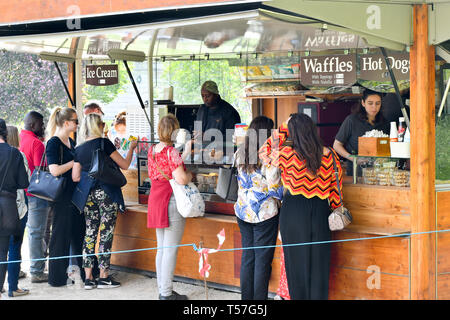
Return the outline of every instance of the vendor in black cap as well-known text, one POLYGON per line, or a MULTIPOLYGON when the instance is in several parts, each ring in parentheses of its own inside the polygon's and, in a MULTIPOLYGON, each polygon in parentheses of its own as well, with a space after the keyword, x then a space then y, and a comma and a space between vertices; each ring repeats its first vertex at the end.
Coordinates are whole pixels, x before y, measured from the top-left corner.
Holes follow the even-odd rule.
MULTIPOLYGON (((240 123, 241 119, 239 114, 234 107, 220 97, 217 85, 214 81, 205 81, 201 88, 201 95, 204 103, 198 110, 196 121, 202 121, 202 132, 205 133, 209 129, 219 129, 225 138, 226 129, 234 129, 235 123, 240 123)), ((198 133, 194 133, 194 135, 198 135, 198 133)))

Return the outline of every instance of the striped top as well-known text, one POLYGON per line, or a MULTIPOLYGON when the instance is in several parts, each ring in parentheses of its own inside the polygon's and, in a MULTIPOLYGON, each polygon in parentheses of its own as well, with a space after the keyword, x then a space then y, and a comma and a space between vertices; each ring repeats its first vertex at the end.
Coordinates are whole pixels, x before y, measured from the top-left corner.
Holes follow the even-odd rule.
MULTIPOLYGON (((283 185, 291 194, 296 195, 301 194, 307 198, 318 197, 321 199, 328 199, 333 210, 342 205, 340 200, 335 177, 333 163, 333 158, 330 151, 327 155, 323 155, 321 163, 317 176, 314 176, 308 171, 304 160, 300 160, 295 151, 292 147, 282 145, 286 140, 288 136, 288 128, 286 123, 283 123, 279 129, 274 131, 272 135, 261 148, 259 152, 260 159, 265 163, 274 166, 278 166, 281 172, 281 177, 283 185)), ((339 182, 342 191, 342 178, 343 174, 339 158, 333 149, 339 174, 339 182)))

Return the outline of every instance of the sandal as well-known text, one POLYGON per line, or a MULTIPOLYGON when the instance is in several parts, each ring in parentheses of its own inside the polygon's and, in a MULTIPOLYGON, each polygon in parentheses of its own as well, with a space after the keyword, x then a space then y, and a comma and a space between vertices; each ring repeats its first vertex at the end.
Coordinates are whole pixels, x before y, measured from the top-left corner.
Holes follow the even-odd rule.
POLYGON ((9 298, 10 297, 16 297, 26 295, 30 293, 31 292, 27 289, 21 289, 19 288, 16 290, 8 293, 9 298))

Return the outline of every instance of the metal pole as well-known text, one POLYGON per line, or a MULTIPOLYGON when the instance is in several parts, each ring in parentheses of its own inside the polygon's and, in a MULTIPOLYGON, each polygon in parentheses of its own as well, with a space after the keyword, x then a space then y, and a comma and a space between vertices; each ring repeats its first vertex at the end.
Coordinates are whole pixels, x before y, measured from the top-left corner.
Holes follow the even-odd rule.
POLYGON ((393 83, 396 94, 397 99, 401 107, 401 110, 406 122, 407 125, 410 129, 410 125, 409 118, 402 100, 398 86, 396 79, 389 62, 386 51, 384 47, 380 47, 380 49, 384 57, 391 79, 393 83))
POLYGON ((141 97, 138 89, 131 72, 129 68, 128 64, 126 60, 123 60, 125 66, 130 79, 132 83, 134 89, 137 96, 142 109, 143 109, 145 115, 147 119, 151 129, 152 132, 153 130, 153 126, 145 109, 145 106, 141 97))
POLYGON ((63 84, 64 88, 72 106, 72 107, 76 108, 75 102, 74 101, 71 96, 66 83, 65 82, 64 78, 60 69, 56 61, 54 61, 54 65, 55 65, 61 80, 63 84))

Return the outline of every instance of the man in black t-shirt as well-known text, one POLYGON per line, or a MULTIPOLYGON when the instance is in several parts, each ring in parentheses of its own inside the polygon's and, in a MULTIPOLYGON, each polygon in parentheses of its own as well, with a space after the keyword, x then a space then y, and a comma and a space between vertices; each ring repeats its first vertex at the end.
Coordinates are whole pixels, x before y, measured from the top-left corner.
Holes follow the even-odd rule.
MULTIPOLYGON (((221 98, 216 83, 212 81, 206 81, 202 86, 201 93, 204 103, 199 109, 196 120, 201 122, 201 132, 195 131, 193 133, 195 139, 201 138, 203 147, 208 146, 208 149, 214 149, 221 152, 217 154, 220 158, 224 151, 224 145, 228 138, 231 143, 232 136, 227 137, 226 133, 227 129, 234 129, 235 124, 240 123, 241 119, 239 114, 235 108, 221 98), (211 129, 219 130, 222 136, 221 139, 217 139, 217 131, 213 132, 211 129), (211 130, 209 133, 206 131, 211 130)), ((213 152, 210 157, 214 158, 213 152)))
POLYGON ((226 129, 234 129, 235 123, 240 123, 241 119, 239 114, 234 107, 220 97, 219 91, 216 83, 212 81, 206 81, 202 86, 201 93, 204 103, 198 111, 196 121, 202 121, 202 130, 203 134, 209 129, 218 129, 225 137, 226 129))

